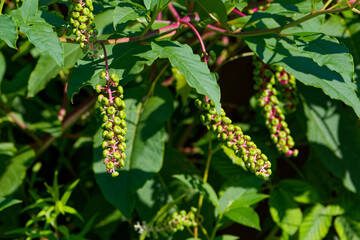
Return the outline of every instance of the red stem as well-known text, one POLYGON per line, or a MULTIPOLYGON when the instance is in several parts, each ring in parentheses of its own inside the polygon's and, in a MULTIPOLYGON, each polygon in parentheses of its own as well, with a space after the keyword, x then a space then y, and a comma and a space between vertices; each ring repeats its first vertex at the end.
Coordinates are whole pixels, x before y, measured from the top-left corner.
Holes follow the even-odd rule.
POLYGON ((174 7, 171 2, 168 4, 168 7, 171 13, 177 21, 180 21, 181 17, 180 19, 180 16, 174 7))

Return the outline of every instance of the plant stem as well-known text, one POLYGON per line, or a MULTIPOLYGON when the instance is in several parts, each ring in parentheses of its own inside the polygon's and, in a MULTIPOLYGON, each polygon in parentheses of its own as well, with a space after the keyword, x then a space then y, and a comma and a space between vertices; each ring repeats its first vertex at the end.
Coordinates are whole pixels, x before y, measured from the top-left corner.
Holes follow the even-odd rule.
POLYGON ((5 1, 6 0, 1 0, 0 7, 0 15, 2 15, 2 11, 5 1))
POLYGON ((193 14, 194 2, 194 0, 190 0, 189 9, 188 7, 188 12, 189 14, 193 14))
MULTIPOLYGON (((323 6, 320 10, 321 11, 325 10, 328 6, 333 0, 328 0, 323 6)), ((314 8, 314 12, 316 7, 316 5, 314 8)))
POLYGON ((180 21, 181 17, 180 19, 180 16, 174 7, 171 2, 168 4, 168 7, 171 13, 177 21, 180 21))
POLYGON ((156 84, 157 82, 165 71, 169 65, 170 64, 166 64, 161 70, 160 72, 155 79, 152 84, 148 93, 144 102, 144 105, 143 106, 145 107, 147 103, 150 98, 150 96, 153 92, 156 84))
POLYGON ((180 21, 180 22, 189 26, 194 32, 199 40, 203 53, 204 56, 203 59, 206 64, 208 63, 208 57, 204 43, 201 36, 195 27, 189 22, 184 21, 180 21))
MULTIPOLYGON (((210 134, 209 136, 209 145, 208 154, 205 167, 203 178, 203 182, 206 183, 207 183, 209 172, 212 155, 212 139, 210 134)), ((204 196, 202 195, 199 196, 198 205, 198 213, 200 213, 202 207, 204 196)), ((194 237, 197 238, 198 238, 198 229, 197 225, 194 229, 194 237)))

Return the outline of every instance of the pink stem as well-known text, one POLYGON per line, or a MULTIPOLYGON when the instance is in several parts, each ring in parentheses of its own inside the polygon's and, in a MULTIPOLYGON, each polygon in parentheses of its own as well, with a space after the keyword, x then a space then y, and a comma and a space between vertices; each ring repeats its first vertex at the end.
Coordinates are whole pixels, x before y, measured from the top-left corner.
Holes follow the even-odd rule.
POLYGON ((246 15, 237 9, 235 7, 233 10, 234 14, 235 13, 241 16, 241 17, 245 17, 246 15))
POLYGON ((208 63, 208 55, 207 55, 205 46, 201 36, 197 30, 191 23, 187 22, 181 20, 180 23, 182 23, 188 25, 194 32, 199 40, 199 41, 201 45, 204 56, 203 59, 206 64, 208 63))
POLYGON ((180 19, 180 16, 174 7, 171 2, 168 4, 168 7, 171 13, 177 21, 180 21, 181 17, 180 19))

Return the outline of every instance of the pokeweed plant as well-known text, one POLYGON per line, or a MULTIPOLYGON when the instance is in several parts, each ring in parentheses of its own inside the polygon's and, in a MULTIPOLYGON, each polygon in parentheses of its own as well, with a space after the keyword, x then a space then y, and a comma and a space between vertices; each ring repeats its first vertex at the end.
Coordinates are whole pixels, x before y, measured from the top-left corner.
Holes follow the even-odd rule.
POLYGON ((252 239, 360 239, 359 177, 360 133, 358 119, 360 115, 359 86, 359 0, 296 0, 255 1, 245 0, 122 0, 118 1, 76 0, 69 1, 1 0, 0 5, 0 212, 0 238, 19 239, 191 239, 228 240, 241 238, 252 239), (58 181, 70 186, 61 197, 58 181), (46 185, 46 194, 41 184, 52 180, 53 186, 46 185))

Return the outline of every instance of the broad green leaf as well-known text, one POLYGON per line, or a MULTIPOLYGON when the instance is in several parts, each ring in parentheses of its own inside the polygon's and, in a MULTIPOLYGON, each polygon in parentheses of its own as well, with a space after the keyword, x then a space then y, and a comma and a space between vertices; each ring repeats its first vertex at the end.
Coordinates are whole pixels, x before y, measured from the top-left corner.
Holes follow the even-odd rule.
POLYGON ((345 187, 354 192, 359 192, 360 188, 360 178, 358 172, 360 169, 359 157, 360 149, 352 147, 360 144, 360 129, 358 125, 356 117, 344 109, 340 103, 333 101, 322 94, 316 89, 299 86, 306 101, 304 104, 304 110, 307 120, 308 139, 312 150, 316 153, 326 167, 336 176, 342 179, 345 187))
POLYGON ((14 142, 1 142, 0 145, 0 155, 6 155, 11 157, 14 156, 17 151, 17 147, 16 149, 14 142))
POLYGON ((225 216, 230 219, 240 224, 250 227, 254 228, 260 231, 261 230, 260 225, 260 220, 258 214, 250 207, 239 207, 237 208, 231 209, 231 210, 225 213, 225 216))
MULTIPOLYGON (((106 48, 110 70, 110 73, 116 73, 121 80, 131 80, 134 76, 142 71, 145 65, 151 65, 158 55, 153 51, 149 45, 143 45, 136 42, 130 42, 116 45, 107 45, 106 48)), ((73 100, 73 96, 85 85, 90 85, 94 87, 100 82, 100 72, 105 70, 105 60, 79 60, 73 70, 68 83, 68 96, 71 101, 73 100)))
POLYGON ((118 24, 125 23, 128 21, 134 20, 145 15, 147 11, 136 6, 132 4, 128 3, 120 2, 116 7, 113 16, 113 22, 115 30, 118 24))
POLYGON ((259 202, 263 200, 264 199, 269 197, 269 195, 264 194, 260 194, 253 192, 251 192, 247 194, 244 194, 237 199, 232 202, 229 208, 230 209, 229 211, 234 208, 243 207, 247 207, 259 202))
POLYGON ((214 20, 222 24, 223 26, 228 27, 228 25, 227 21, 228 21, 226 8, 223 2, 218 0, 195 0, 195 3, 203 10, 214 20))
POLYGON ((221 212, 225 212, 230 208, 232 204, 235 200, 240 198, 241 196, 253 193, 256 193, 257 190, 253 188, 247 188, 239 186, 233 186, 229 187, 224 191, 219 200, 220 210, 221 212))
POLYGON ((355 20, 352 18, 345 18, 339 15, 331 15, 326 21, 322 30, 322 32, 331 36, 334 36, 342 42, 346 44, 350 51, 354 59, 355 64, 357 73, 358 76, 360 73, 360 48, 359 44, 357 44, 360 40, 359 34, 357 34, 360 30, 360 22, 355 20))
POLYGON ((0 15, 0 40, 3 40, 8 46, 12 48, 16 48, 16 43, 18 36, 17 27, 15 22, 12 17, 9 16, 5 14, 4 15, 0 15))
POLYGON ((199 56, 194 54, 191 48, 187 45, 174 41, 175 42, 167 41, 158 41, 151 43, 152 49, 157 53, 160 58, 168 58, 172 66, 178 68, 181 74, 185 75, 187 81, 189 85, 197 90, 200 94, 204 94, 213 101, 214 101, 217 111, 220 112, 220 90, 215 77, 210 72, 208 67, 205 63, 201 61, 199 56))
POLYGON ((150 10, 154 10, 157 5, 161 3, 161 4, 160 8, 161 7, 165 6, 170 0, 144 0, 144 4, 147 9, 150 10))
POLYGON ((246 37, 245 39, 249 47, 267 64, 274 64, 282 66, 288 72, 294 75, 296 79, 307 85, 320 88, 331 98, 340 100, 352 107, 358 116, 360 117, 360 101, 352 87, 345 80, 340 73, 333 71, 326 66, 320 66, 310 58, 303 55, 296 46, 293 37, 281 37, 273 35, 268 35, 260 38, 256 37, 246 37))
POLYGON ((168 203, 173 202, 173 198, 168 192, 167 186, 166 186, 164 181, 160 175, 161 174, 157 174, 154 178, 147 180, 143 187, 136 191, 137 197, 136 210, 139 215, 140 219, 143 221, 149 222, 154 216, 156 216, 159 210, 168 203))
POLYGON ((21 14, 22 18, 25 23, 28 23, 31 18, 35 16, 38 10, 38 0, 24 0, 22 5, 20 9, 21 10, 21 14))
POLYGON ((306 240, 319 240, 324 239, 324 238, 327 234, 331 225, 332 217, 331 215, 326 215, 324 212, 325 207, 320 204, 317 204, 309 209, 309 212, 306 214, 302 223, 300 226, 299 233, 299 239, 306 240))
POLYGON ((306 182, 298 180, 292 179, 285 179, 280 181, 277 185, 279 188, 283 190, 288 194, 296 201, 300 203, 304 203, 306 204, 319 202, 321 200, 320 199, 315 188, 310 184, 306 182))
MULTIPOLYGON (((45 88, 48 82, 58 74, 62 68, 57 64, 49 54, 46 53, 41 55, 35 68, 31 74, 28 84, 28 92, 27 97, 33 97, 40 91, 45 88)), ((64 51, 64 68, 68 68, 72 67, 83 54, 81 50, 77 44, 69 44, 63 43, 64 51)))
POLYGON ((191 189, 199 193, 204 196, 205 199, 212 203, 215 207, 219 208, 219 200, 217 195, 215 191, 210 184, 206 183, 203 182, 201 178, 197 176, 185 175, 174 175, 173 177, 179 180, 186 185, 191 189))
POLYGON ((144 89, 140 87, 134 88, 126 89, 124 94, 125 98, 127 118, 126 118, 128 130, 126 137, 126 141, 127 147, 125 152, 127 157, 124 168, 119 171, 119 176, 114 178, 107 172, 103 161, 101 143, 102 145, 102 130, 100 127, 94 137, 94 162, 93 167, 95 174, 95 178, 107 200, 121 211, 125 217, 130 218, 135 206, 135 192, 139 189, 160 170, 163 161, 165 136, 165 121, 170 118, 172 111, 172 100, 170 94, 166 88, 156 88, 154 95, 147 103, 146 106, 143 106, 142 99, 144 95, 144 89))
POLYGON ((1 87, 2 81, 4 77, 6 69, 6 61, 4 56, 0 51, 0 94, 1 92, 1 87))
POLYGON ((25 177, 27 168, 31 163, 35 156, 34 150, 28 147, 24 147, 24 148, 20 150, 13 158, 7 159, 0 155, 0 185, 2 186, 0 189, 0 197, 6 196, 15 192, 22 183, 22 182, 25 177))
POLYGON ((30 42, 34 44, 38 48, 39 48, 41 52, 48 53, 55 61, 60 67, 64 65, 63 53, 64 51, 58 37, 50 25, 44 22, 38 22, 30 25, 21 24, 20 28, 21 32, 27 35, 30 42))
POLYGON ((360 222, 355 221, 347 217, 341 216, 337 216, 334 222, 334 226, 337 233, 340 239, 341 240, 359 240, 360 238, 360 222))
POLYGON ((327 66, 331 70, 341 74, 346 83, 351 83, 354 76, 354 64, 353 59, 346 46, 340 43, 336 38, 330 37, 326 35, 317 33, 311 34, 302 34, 295 38, 296 44, 301 53, 307 54, 309 58, 313 59, 319 66, 327 66))
POLYGON ((7 208, 16 204, 18 204, 22 202, 21 200, 16 199, 6 198, 0 197, 0 212, 6 208, 7 208))
POLYGON ((284 231, 290 235, 294 235, 298 229, 302 221, 302 214, 301 210, 298 206, 294 200, 292 200, 288 194, 280 189, 277 188, 271 191, 269 202, 270 208, 270 213, 275 223, 284 231))
POLYGON ((328 215, 335 216, 339 215, 343 215, 345 212, 344 208, 340 205, 327 205, 325 209, 324 208, 324 213, 328 215))
POLYGON ((217 240, 238 240, 239 238, 239 237, 231 235, 224 234, 226 235, 219 236, 214 239, 217 240))

